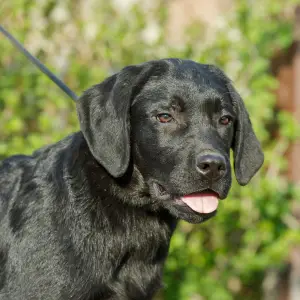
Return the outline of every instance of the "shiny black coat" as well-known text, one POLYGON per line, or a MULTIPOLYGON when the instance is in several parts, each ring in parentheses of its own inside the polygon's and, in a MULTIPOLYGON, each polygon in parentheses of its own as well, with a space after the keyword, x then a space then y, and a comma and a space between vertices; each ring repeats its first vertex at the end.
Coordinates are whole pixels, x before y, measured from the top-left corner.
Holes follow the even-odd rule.
POLYGON ((229 161, 230 148, 234 151, 236 178, 241 185, 247 184, 263 163, 263 154, 251 126, 248 114, 241 99, 226 76, 216 67, 174 59, 165 59, 128 67, 85 92, 77 103, 77 108, 81 130, 54 144, 36 151, 32 156, 13 156, 0 163, 0 300, 69 299, 150 300, 160 287, 163 267, 167 257, 170 240, 178 219, 199 223, 213 216, 215 212, 208 214, 197 213, 180 201, 180 196, 209 190, 217 194, 220 199, 226 198, 231 184, 231 173, 229 161), (204 154, 223 158, 222 176, 214 177, 203 176, 196 163, 204 154), (230 117, 230 124, 222 125, 219 120, 225 115, 230 117))

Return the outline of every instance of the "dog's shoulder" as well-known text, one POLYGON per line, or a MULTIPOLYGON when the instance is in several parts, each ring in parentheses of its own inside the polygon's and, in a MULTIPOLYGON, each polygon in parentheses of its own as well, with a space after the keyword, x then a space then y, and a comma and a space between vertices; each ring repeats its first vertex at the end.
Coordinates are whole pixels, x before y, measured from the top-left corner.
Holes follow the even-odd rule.
POLYGON ((0 161, 0 185, 1 189, 6 186, 11 182, 15 182, 20 176, 25 175, 25 171, 29 179, 29 174, 38 168, 42 163, 49 165, 49 159, 54 160, 58 158, 59 154, 68 149, 74 141, 80 139, 80 133, 75 133, 57 142, 47 146, 41 148, 35 151, 30 155, 17 154, 4 159, 5 160, 0 161))
POLYGON ((0 223, 1 221, 1 215, 5 216, 9 209, 10 211, 15 203, 22 201, 24 202, 26 198, 35 200, 38 197, 33 197, 33 193, 38 193, 42 188, 46 186, 47 176, 60 166, 66 157, 66 155, 71 155, 74 144, 79 143, 80 137, 80 133, 74 133, 58 142, 39 149, 32 153, 32 155, 13 155, 0 161, 0 223))
POLYGON ((22 182, 22 178, 30 176, 31 171, 34 165, 34 160, 31 156, 21 155, 14 155, 3 160, 0 164, 0 211, 3 214, 9 202, 13 201, 17 197, 18 191, 22 182))

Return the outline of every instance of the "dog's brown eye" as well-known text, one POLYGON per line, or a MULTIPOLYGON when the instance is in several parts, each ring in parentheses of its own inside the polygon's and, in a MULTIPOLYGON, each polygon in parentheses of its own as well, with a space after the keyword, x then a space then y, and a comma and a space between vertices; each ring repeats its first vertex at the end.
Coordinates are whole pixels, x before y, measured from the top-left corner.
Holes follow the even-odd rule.
POLYGON ((225 116, 221 117, 219 121, 221 123, 219 124, 225 125, 229 125, 230 124, 232 120, 230 116, 225 116))
POLYGON ((160 113, 162 114, 158 114, 156 117, 159 122, 163 123, 167 123, 172 121, 173 119, 172 115, 171 115, 167 113, 160 113))

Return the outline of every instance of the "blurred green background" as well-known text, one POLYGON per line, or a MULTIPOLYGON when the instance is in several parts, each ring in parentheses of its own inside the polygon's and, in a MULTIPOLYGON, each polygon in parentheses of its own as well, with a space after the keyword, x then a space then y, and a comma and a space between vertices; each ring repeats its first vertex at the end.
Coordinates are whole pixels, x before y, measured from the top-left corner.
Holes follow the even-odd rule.
MULTIPOLYGON (((180 18, 189 18, 189 13, 196 9, 205 17, 212 4, 218 5, 218 0, 204 1, 182 0, 183 6, 175 7, 181 0, 171 1, 116 0, 112 1, 96 0, 42 0, 38 1, 22 0, 2 0, 0 4, 0 23, 10 31, 35 55, 60 77, 78 95, 84 90, 127 65, 158 58, 171 57, 189 58, 198 62, 217 64, 231 77, 245 101, 257 134, 263 145, 265 153, 265 165, 248 186, 240 187, 235 181, 227 201, 222 202, 217 217, 197 226, 182 222, 173 237, 164 277, 165 286, 156 299, 201 300, 262 299, 267 300, 300 299, 299 284, 294 280, 299 268, 290 258, 293 251, 299 251, 300 241, 300 222, 293 212, 300 195, 296 187, 286 176, 288 165, 285 154, 289 146, 299 135, 298 124, 288 112, 276 109, 276 92, 278 82, 271 72, 271 60, 277 50, 286 51, 293 42, 295 4, 300 4, 300 0, 232 0, 227 11, 210 20, 210 27, 201 17, 182 23, 180 18)), ((61 92, 54 84, 15 49, 4 37, 0 35, 0 159, 18 153, 30 154, 33 150, 47 144, 55 142, 79 128, 74 103, 61 92)), ((219 0, 220 6, 226 3, 219 0)))

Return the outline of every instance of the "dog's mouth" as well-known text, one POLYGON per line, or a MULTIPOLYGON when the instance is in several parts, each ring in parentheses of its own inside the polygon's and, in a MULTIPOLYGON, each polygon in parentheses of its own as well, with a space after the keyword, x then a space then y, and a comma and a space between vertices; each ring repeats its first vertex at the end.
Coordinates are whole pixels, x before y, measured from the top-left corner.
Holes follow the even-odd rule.
POLYGON ((179 201, 181 201, 193 210, 199 213, 204 214, 212 213, 212 212, 216 211, 219 203, 219 198, 220 198, 218 194, 212 191, 208 190, 206 190, 207 191, 193 193, 188 195, 183 196, 179 198, 179 201))
MULTIPOLYGON (((220 195, 216 192, 210 189, 204 189, 204 190, 191 193, 192 194, 183 195, 172 197, 177 205, 186 206, 195 212, 202 214, 208 214, 212 213, 216 211, 220 200, 220 195)), ((166 200, 170 198, 170 196, 164 187, 157 183, 154 183, 155 192, 162 200, 166 200)))

